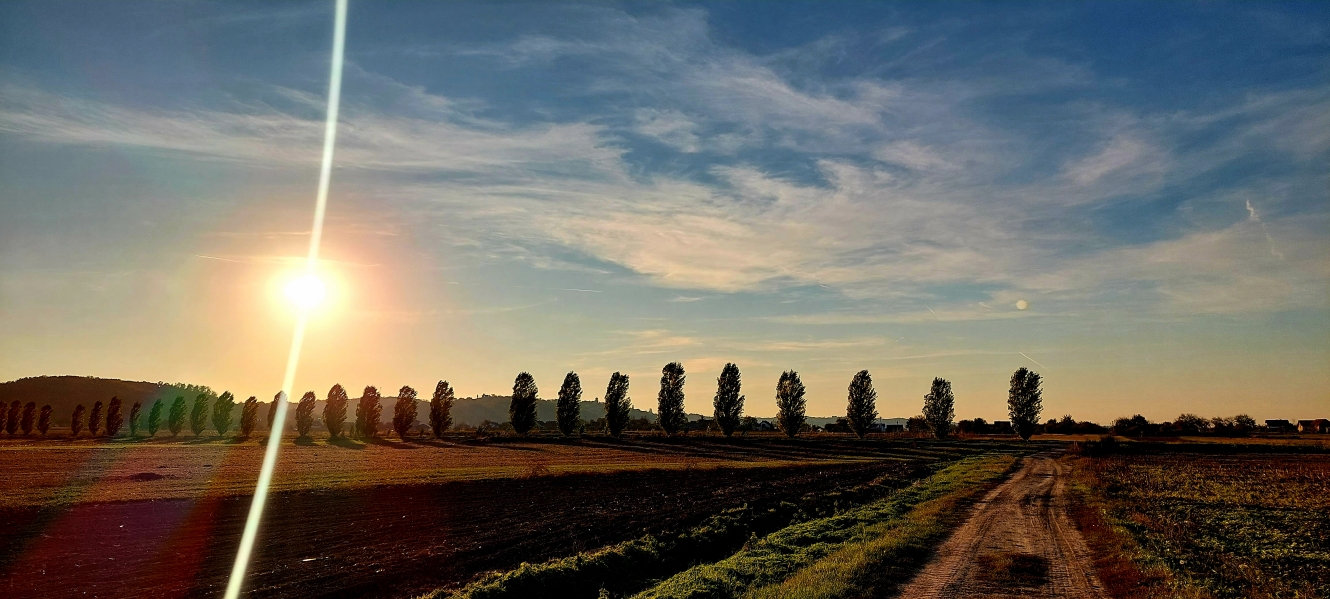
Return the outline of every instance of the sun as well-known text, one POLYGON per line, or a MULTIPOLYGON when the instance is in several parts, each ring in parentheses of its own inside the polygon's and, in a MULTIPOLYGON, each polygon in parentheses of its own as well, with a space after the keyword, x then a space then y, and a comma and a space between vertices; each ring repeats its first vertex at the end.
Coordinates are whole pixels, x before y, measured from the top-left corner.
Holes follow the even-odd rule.
POLYGON ((323 303, 327 294, 327 286, 320 278, 313 274, 305 274, 290 281, 285 287, 284 292, 287 298, 299 308, 307 310, 315 308, 323 303))

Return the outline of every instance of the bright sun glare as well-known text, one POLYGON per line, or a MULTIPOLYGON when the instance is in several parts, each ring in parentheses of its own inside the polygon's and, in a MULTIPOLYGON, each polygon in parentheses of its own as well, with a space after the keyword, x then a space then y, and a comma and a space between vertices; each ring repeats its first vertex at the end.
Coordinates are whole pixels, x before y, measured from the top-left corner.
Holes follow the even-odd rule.
POLYGON ((305 274, 293 280, 286 285, 285 290, 286 297, 297 306, 303 309, 311 309, 316 307, 324 301, 327 291, 325 283, 319 278, 312 274, 305 274))

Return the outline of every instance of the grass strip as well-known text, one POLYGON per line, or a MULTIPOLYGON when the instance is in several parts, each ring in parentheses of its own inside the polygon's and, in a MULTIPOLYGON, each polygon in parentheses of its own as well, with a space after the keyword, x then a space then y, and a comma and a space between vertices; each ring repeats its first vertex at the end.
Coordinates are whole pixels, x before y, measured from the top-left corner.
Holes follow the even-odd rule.
POLYGON ((920 464, 910 473, 885 476, 865 485, 800 498, 795 501, 783 501, 762 509, 747 505, 724 511, 709 518, 700 525, 678 535, 646 536, 595 551, 538 564, 524 563, 512 571, 489 574, 455 591, 441 589, 422 595, 419 599, 504 599, 513 598, 626 596, 650 587, 663 579, 697 564, 720 560, 740 549, 749 541, 795 523, 827 517, 890 495, 937 470, 942 464, 920 464))
POLYGON ((927 560, 933 546, 964 517, 964 509, 1012 469, 1018 459, 1008 455, 991 455, 964 459, 911 486, 881 500, 829 517, 807 521, 784 528, 720 561, 690 568, 637 595, 634 599, 688 599, 741 597, 818 598, 875 596, 893 587, 927 560))

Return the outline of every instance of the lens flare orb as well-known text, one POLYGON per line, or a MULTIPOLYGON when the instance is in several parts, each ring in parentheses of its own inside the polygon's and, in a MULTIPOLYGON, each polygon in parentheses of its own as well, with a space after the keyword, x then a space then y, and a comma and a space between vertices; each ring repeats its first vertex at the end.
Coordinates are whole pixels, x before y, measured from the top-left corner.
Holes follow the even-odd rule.
POLYGON ((321 279, 312 274, 305 274, 293 280, 287 284, 284 290, 286 297, 294 304, 300 308, 308 310, 316 307, 323 303, 327 294, 327 287, 321 279))

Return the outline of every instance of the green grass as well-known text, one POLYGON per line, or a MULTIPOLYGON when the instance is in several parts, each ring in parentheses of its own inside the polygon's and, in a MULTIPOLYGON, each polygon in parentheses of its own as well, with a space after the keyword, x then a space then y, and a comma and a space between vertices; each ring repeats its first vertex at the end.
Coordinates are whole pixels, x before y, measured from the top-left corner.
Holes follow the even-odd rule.
POLYGON ((828 598, 873 595, 887 589, 923 563, 932 547, 962 518, 963 508, 1013 468, 1016 458, 1004 454, 967 458, 891 496, 837 515, 792 525, 759 540, 755 539, 734 555, 720 561, 690 568, 635 596, 635 599, 686 599, 740 597, 769 598, 828 598))

